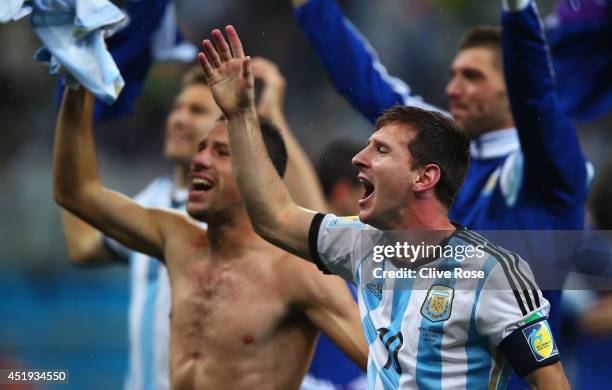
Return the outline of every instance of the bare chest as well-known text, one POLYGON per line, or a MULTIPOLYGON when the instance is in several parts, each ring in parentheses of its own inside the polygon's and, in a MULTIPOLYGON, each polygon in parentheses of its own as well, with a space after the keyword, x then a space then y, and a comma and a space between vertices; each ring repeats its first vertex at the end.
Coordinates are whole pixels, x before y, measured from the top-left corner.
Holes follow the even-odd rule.
POLYGON ((268 344, 285 331, 290 320, 291 314, 279 281, 273 274, 273 270, 255 263, 256 259, 251 265, 247 262, 235 262, 212 265, 204 261, 197 261, 190 264, 172 280, 172 323, 174 340, 190 351, 203 347, 210 352, 216 349, 229 351, 249 345, 268 344))

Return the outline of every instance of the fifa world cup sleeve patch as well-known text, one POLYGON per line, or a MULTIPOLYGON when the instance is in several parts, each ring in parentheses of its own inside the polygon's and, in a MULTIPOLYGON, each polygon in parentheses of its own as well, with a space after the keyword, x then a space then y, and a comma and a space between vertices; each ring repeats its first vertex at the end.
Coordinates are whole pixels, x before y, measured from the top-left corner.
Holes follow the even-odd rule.
POLYGON ((526 324, 513 332, 502 341, 499 346, 515 372, 520 376, 524 376, 538 368, 550 365, 560 361, 559 352, 547 320, 543 318, 540 320, 526 324))

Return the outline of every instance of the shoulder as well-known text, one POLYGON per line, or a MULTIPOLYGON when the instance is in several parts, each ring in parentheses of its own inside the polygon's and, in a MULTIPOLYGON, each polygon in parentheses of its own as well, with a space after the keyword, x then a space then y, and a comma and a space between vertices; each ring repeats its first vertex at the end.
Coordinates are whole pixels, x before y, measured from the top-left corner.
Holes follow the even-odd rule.
POLYGON ((491 273, 491 278, 487 277, 488 284, 490 279, 502 279, 493 281, 502 284, 507 284, 519 278, 522 279, 526 278, 522 271, 523 268, 528 267, 527 263, 516 253, 505 249, 481 235, 468 229, 463 229, 455 234, 456 238, 466 245, 474 247, 475 256, 473 257, 480 267, 487 270, 486 274, 491 273), (502 270, 501 274, 498 269, 502 270))
POLYGON ((207 230, 202 223, 195 220, 183 211, 172 209, 163 206, 150 209, 162 230, 165 238, 179 238, 189 240, 198 237, 204 240, 207 240, 207 230))
POLYGON ((340 278, 334 275, 325 274, 319 270, 315 264, 285 252, 274 261, 274 273, 286 296, 286 299, 290 302, 301 304, 311 304, 315 302, 319 302, 336 289, 344 287, 345 282, 340 278))

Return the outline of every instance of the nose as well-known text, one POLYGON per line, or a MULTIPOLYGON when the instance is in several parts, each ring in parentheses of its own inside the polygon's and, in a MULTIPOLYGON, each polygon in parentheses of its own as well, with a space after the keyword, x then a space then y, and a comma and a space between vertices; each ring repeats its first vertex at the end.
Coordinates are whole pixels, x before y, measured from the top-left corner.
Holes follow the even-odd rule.
POLYGON ((212 158, 209 148, 203 148, 193 157, 192 162, 192 170, 195 172, 202 171, 208 169, 212 166, 212 158))
POLYGON ((176 107, 172 112, 169 118, 170 125, 173 125, 181 127, 187 124, 189 119, 188 111, 187 108, 183 107, 176 107))
POLYGON ((367 157, 367 151, 368 147, 366 147, 354 156, 351 161, 352 165, 353 165, 358 168, 367 168, 369 165, 367 157))
POLYGON ((461 91, 461 86, 459 81, 457 77, 452 77, 450 81, 448 83, 445 89, 446 96, 449 98, 455 98, 459 96, 461 91))

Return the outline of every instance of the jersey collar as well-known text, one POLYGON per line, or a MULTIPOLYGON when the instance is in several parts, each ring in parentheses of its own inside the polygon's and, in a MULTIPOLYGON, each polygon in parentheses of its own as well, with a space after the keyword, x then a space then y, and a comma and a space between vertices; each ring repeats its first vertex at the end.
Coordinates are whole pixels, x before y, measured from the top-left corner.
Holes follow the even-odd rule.
POLYGON ((188 192, 187 188, 179 188, 175 186, 172 190, 171 197, 171 203, 172 203, 171 207, 176 209, 184 207, 187 201, 188 197, 188 192))
POLYGON ((470 142, 470 154, 473 159, 490 159, 505 156, 520 149, 520 144, 518 134, 516 128, 509 128, 488 132, 483 134, 470 142))

